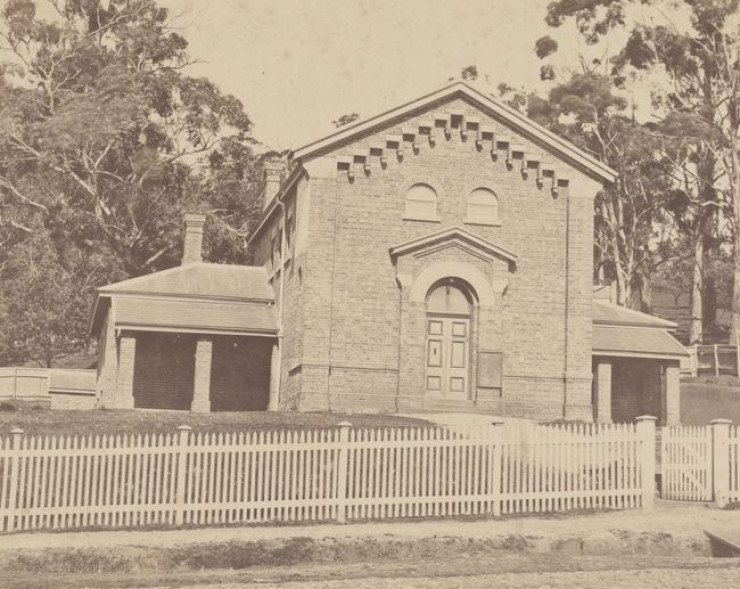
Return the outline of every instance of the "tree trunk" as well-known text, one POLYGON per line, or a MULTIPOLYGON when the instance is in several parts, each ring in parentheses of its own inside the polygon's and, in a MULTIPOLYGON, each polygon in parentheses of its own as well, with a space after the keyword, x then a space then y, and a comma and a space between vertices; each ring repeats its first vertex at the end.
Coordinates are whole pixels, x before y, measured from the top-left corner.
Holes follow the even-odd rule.
MULTIPOLYGON (((703 300, 704 264, 705 260, 703 231, 697 230, 695 240, 691 297, 691 305, 690 314, 691 318, 689 338, 689 344, 694 345, 703 341, 703 300)), ((740 278, 736 273, 736 281, 740 278)), ((700 226, 704 224, 700 222, 700 226)))
POLYGON ((732 124, 729 139, 729 166, 730 170, 729 179, 733 210, 733 288, 731 312, 731 319, 730 344, 737 346, 740 345, 740 163, 738 159, 738 139, 737 132, 738 126, 736 102, 733 98, 730 102, 730 119, 732 124))

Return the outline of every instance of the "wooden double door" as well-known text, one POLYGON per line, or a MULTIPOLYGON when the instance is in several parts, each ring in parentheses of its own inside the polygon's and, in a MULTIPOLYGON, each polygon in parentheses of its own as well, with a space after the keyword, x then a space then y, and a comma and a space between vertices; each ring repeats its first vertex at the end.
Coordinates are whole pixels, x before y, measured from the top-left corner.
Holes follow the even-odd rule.
POLYGON ((463 316, 427 315, 426 362, 426 389, 427 395, 440 397, 453 400, 465 400, 469 398, 470 385, 469 381, 470 367, 469 363, 470 351, 470 316, 463 316))

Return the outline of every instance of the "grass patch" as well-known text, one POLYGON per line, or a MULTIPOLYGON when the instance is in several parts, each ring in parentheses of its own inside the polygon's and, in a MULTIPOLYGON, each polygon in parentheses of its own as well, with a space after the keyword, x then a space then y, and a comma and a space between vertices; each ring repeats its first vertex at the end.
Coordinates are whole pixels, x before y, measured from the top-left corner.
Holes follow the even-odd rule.
POLYGON ((339 422, 347 421, 360 428, 388 427, 426 427, 430 425, 428 421, 389 414, 351 414, 320 412, 220 412, 205 414, 198 414, 185 411, 104 410, 94 411, 54 411, 20 407, 15 412, 0 412, 0 435, 9 433, 12 428, 19 427, 28 435, 127 434, 174 433, 179 425, 187 425, 197 432, 227 432, 291 430, 335 427, 339 422))
POLYGON ((687 425, 707 425, 712 419, 723 418, 729 419, 740 425, 740 381, 737 377, 724 375, 718 377, 710 376, 682 379, 681 384, 681 423, 687 425))
POLYGON ((419 538, 374 537, 344 539, 296 537, 280 540, 215 542, 157 548, 127 547, 87 549, 59 549, 39 551, 25 551, 7 558, 0 566, 0 571, 4 576, 24 573, 53 574, 167 573, 189 571, 224 570, 246 570, 259 567, 286 567, 306 563, 319 564, 324 563, 383 562, 413 560, 420 558, 440 559, 455 553, 464 553, 468 556, 493 552, 508 553, 521 553, 530 551, 533 547, 531 539, 517 534, 510 534, 501 538, 467 538, 455 536, 439 536, 419 538))

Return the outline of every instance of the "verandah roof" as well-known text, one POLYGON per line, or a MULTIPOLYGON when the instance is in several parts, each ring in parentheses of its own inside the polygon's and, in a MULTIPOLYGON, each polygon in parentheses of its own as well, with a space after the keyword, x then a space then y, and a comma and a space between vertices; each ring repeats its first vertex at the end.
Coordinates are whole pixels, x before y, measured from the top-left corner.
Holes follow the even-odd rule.
POLYGON ((688 351, 667 331, 676 327, 675 323, 644 313, 622 307, 598 299, 593 301, 593 330, 592 355, 599 356, 669 359, 677 360, 688 355, 688 351))
POLYGON ((101 287, 98 291, 91 318, 91 332, 97 332, 106 314, 109 313, 116 329, 205 333, 222 333, 240 335, 273 335, 277 333, 277 321, 274 305, 274 293, 268 282, 267 274, 263 267, 215 264, 197 262, 101 287))

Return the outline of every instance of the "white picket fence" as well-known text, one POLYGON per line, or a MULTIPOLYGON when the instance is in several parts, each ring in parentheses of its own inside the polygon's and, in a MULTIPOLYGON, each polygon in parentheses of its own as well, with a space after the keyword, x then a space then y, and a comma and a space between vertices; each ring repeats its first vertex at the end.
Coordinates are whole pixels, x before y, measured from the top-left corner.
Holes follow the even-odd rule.
MULTIPOLYGON (((726 486, 727 491, 724 500, 724 504, 735 503, 740 503, 740 426, 732 426, 727 428, 726 444, 726 462, 728 470, 726 481, 722 481, 726 486)), ((721 454, 717 459, 722 460, 721 454)))
POLYGON ((661 434, 661 494, 664 499, 690 501, 713 501, 713 459, 712 442, 713 430, 711 426, 669 426, 663 428, 661 434))
POLYGON ((0 531, 165 525, 317 521, 359 521, 372 519, 542 512, 590 508, 651 507, 654 491, 655 455, 655 419, 650 418, 633 425, 604 425, 532 426, 521 429, 499 426, 461 432, 440 428, 353 429, 349 424, 327 430, 194 434, 185 426, 173 435, 30 437, 18 430, 0 439, 0 531))
POLYGON ((662 429, 661 456, 661 495, 662 499, 692 501, 713 501, 721 507, 740 502, 740 427, 734 426, 728 419, 716 419, 708 426, 670 426, 662 429))

